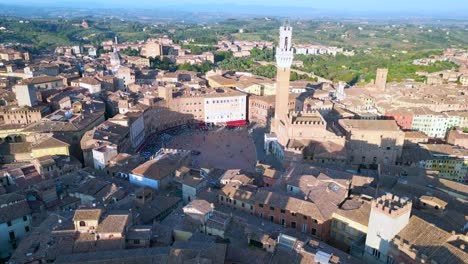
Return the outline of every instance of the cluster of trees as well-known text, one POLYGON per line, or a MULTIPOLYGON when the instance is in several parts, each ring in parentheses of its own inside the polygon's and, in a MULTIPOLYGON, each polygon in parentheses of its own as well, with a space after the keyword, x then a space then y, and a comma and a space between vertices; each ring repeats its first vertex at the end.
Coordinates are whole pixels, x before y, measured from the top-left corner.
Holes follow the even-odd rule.
POLYGON ((275 78, 277 73, 277 70, 275 66, 271 65, 267 65, 265 66, 256 66, 254 67, 250 70, 253 74, 269 78, 275 78))
POLYGON ((193 25, 178 25, 173 32, 169 34, 169 37, 174 40, 174 42, 180 44, 182 40, 192 39, 195 42, 193 43, 212 45, 216 44, 218 40, 218 36, 216 31, 210 29, 197 26, 193 25))
POLYGON ((176 66, 181 70, 185 70, 197 72, 204 74, 209 71, 213 69, 214 69, 215 66, 216 65, 208 61, 206 61, 201 64, 196 64, 192 65, 188 63, 176 66))
POLYGON ((137 49, 133 49, 128 47, 128 48, 123 49, 119 50, 119 53, 124 55, 131 56, 139 56, 140 54, 140 49, 136 50, 137 49))
POLYGON ((214 59, 215 63, 216 63, 232 58, 233 56, 232 52, 228 51, 218 51, 214 53, 214 59))
POLYGON ((319 79, 315 77, 311 77, 306 74, 299 74, 296 72, 292 71, 291 73, 290 80, 291 81, 305 80, 313 82, 317 82, 318 80, 319 79))
POLYGON ((151 68, 164 70, 172 72, 179 70, 186 70, 191 71, 200 72, 204 74, 209 71, 215 68, 215 64, 211 63, 212 62, 206 61, 201 64, 196 64, 192 65, 188 63, 182 64, 183 65, 178 65, 170 59, 166 57, 160 58, 161 57, 152 58, 151 56, 150 61, 150 66, 151 68))
POLYGON ((155 57, 157 58, 150 57, 150 66, 151 68, 164 70, 172 72, 176 71, 178 68, 178 66, 170 59, 166 57, 163 57, 162 59, 159 57, 155 57))
MULTIPOLYGON (((221 62, 216 65, 225 70, 236 71, 248 71, 256 75, 261 76, 268 78, 275 78, 277 73, 277 68, 273 65, 260 65, 254 61, 251 57, 237 58, 232 57, 221 62)), ((305 74, 299 74, 293 71, 290 78, 291 81, 304 80, 313 81, 317 81, 317 78, 312 78, 305 74)))
POLYGON ((253 48, 251 51, 251 56, 254 60, 259 61, 265 61, 270 62, 275 60, 275 52, 273 49, 269 49, 265 48, 261 49, 257 48, 253 48))
POLYGON ((431 64, 427 66, 423 65, 416 65, 412 64, 413 60, 417 58, 423 58, 428 57, 432 54, 440 54, 441 50, 436 50, 432 52, 400 54, 389 55, 385 53, 371 53, 357 52, 355 56, 348 57, 338 53, 336 56, 328 55, 313 56, 297 55, 295 59, 300 60, 304 63, 303 67, 297 68, 303 71, 312 72, 316 75, 335 81, 344 81, 352 85, 361 82, 366 83, 375 78, 377 68, 389 68, 388 81, 400 81, 411 78, 421 82, 423 79, 415 74, 418 71, 426 71, 430 73, 448 69, 457 68, 458 66, 451 62, 442 61, 431 64))
POLYGON ((255 63, 253 59, 245 57, 238 58, 232 57, 229 58, 219 62, 218 65, 221 68, 225 70, 238 71, 246 71, 250 70, 255 63))

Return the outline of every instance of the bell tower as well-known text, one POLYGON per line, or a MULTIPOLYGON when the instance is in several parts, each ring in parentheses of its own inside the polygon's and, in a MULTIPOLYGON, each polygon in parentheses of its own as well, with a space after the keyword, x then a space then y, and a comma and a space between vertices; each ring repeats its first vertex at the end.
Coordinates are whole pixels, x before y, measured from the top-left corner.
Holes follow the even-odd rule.
POLYGON ((290 73, 290 70, 293 59, 292 40, 292 28, 286 19, 284 24, 279 29, 280 34, 278 46, 276 50, 277 77, 276 80, 276 91, 275 114, 275 119, 278 121, 282 119, 285 120, 288 110, 290 73))
POLYGON ((279 33, 280 33, 278 45, 276 49, 276 63, 277 67, 276 88, 275 115, 272 124, 272 130, 276 135, 281 143, 284 144, 287 132, 287 128, 285 126, 288 118, 289 90, 291 66, 293 61, 292 38, 292 28, 287 20, 279 29, 279 33))

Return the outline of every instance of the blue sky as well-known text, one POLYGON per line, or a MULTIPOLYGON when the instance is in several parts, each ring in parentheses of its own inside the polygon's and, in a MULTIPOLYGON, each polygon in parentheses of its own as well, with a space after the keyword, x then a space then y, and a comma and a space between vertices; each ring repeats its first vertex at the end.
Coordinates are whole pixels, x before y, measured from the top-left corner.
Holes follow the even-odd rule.
POLYGON ((280 0, 229 0, 225 1, 221 0, 164 0, 103 0, 83 0, 79 1, 75 0, 18 0, 14 1, 8 0, 0 0, 0 3, 10 4, 17 3, 32 3, 36 5, 44 4, 53 5, 57 3, 73 6, 78 2, 82 7, 83 2, 89 3, 90 8, 94 3, 98 6, 135 7, 154 7, 183 6, 187 7, 201 5, 212 4, 225 6, 231 3, 239 5, 262 5, 270 7, 275 7, 288 6, 314 8, 320 10, 359 11, 379 11, 383 12, 400 11, 425 11, 442 12, 468 10, 468 0, 368 0, 280 0))

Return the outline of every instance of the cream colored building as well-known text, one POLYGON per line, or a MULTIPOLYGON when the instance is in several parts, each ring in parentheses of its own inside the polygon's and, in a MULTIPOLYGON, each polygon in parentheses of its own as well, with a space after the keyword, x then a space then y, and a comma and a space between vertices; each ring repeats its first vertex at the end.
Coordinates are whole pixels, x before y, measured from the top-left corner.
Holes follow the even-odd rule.
POLYGON ((128 64, 132 65, 132 64, 138 67, 150 67, 150 60, 147 58, 138 57, 132 56, 127 56, 126 59, 128 64))
POLYGON ((159 96, 164 99, 164 105, 171 111, 180 115, 185 115, 197 121, 201 122, 219 124, 221 125, 236 121, 243 121, 247 120, 247 98, 246 94, 230 89, 226 89, 219 88, 215 89, 211 88, 192 90, 186 90, 180 93, 174 93, 172 88, 168 87, 160 87, 158 90, 159 96))
POLYGON ((141 56, 148 58, 150 57, 155 58, 163 55, 162 49, 162 45, 158 43, 154 42, 148 42, 142 46, 140 54, 141 54, 141 56))
POLYGON ((422 132, 432 138, 444 138, 448 127, 448 118, 445 114, 434 112, 429 109, 424 107, 425 108, 418 108, 414 109, 413 115, 413 119, 411 127, 411 130, 418 131, 422 132))
POLYGON ((204 122, 209 123, 214 123, 216 124, 242 120, 246 120, 247 118, 246 112, 247 108, 247 100, 246 95, 239 92, 232 91, 228 94, 220 93, 215 93, 208 95, 204 98, 204 122))
POLYGON ((79 209, 75 211, 75 213, 73 219, 75 230, 81 233, 94 232, 95 232, 99 224, 99 221, 102 213, 101 209, 79 209))

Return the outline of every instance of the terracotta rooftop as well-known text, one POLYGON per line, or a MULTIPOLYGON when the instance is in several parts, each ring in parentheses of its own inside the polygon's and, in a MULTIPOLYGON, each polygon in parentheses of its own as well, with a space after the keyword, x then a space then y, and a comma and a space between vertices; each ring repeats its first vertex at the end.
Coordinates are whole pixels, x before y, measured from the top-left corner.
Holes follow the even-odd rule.
POLYGON ((428 137, 428 136, 421 132, 417 131, 405 131, 405 139, 408 138, 422 138, 427 139, 428 137))
POLYGON ((339 119, 339 124, 346 130, 352 130, 373 131, 401 131, 394 120, 367 120, 345 119, 341 119, 340 121, 339 119))
POLYGON ((110 214, 104 218, 102 222, 98 224, 97 231, 99 233, 119 233, 123 234, 125 230, 125 228, 128 223, 129 219, 129 215, 127 214, 110 214))
POLYGON ((75 221, 98 220, 100 218, 102 211, 101 209, 77 209, 75 212, 73 219, 75 221))
POLYGON ((92 85, 97 85, 101 84, 101 82, 95 78, 93 77, 84 77, 78 80, 80 81, 78 82, 92 85))
POLYGON ((435 157, 443 155, 454 156, 460 157, 464 157, 468 156, 468 149, 462 148, 464 147, 455 146, 447 144, 421 144, 419 145, 431 152, 431 154, 435 157))
POLYGON ((241 170, 237 169, 230 169, 226 171, 225 172, 222 176, 221 175, 220 181, 235 182, 237 182, 241 184, 246 184, 251 183, 253 179, 242 172, 241 170))
POLYGON ((182 184, 192 187, 196 187, 200 184, 204 182, 206 180, 202 177, 199 177, 190 175, 186 175, 181 181, 182 184))
POLYGON ((429 264, 433 259, 437 263, 464 263, 468 258, 468 252, 464 249, 455 246, 450 243, 452 239, 453 235, 422 219, 416 216, 412 216, 408 224, 395 237, 392 242, 405 252, 406 247, 410 247, 411 255, 415 253, 419 259, 423 256, 427 257, 429 264))
POLYGON ((133 170, 132 171, 133 174, 156 180, 160 180, 172 173, 182 165, 182 161, 185 155, 182 153, 178 153, 174 154, 167 154, 162 158, 158 160, 155 159, 147 161, 133 170))
POLYGON ((136 260, 139 263, 167 263, 168 257, 170 251, 170 247, 158 247, 156 248, 128 249, 122 250, 112 250, 100 252, 94 252, 74 254, 63 255, 59 255, 57 258, 56 263, 78 264, 89 263, 113 264, 114 263, 135 263, 136 260))
POLYGON ((276 179, 280 178, 281 174, 282 173, 278 171, 278 170, 270 168, 266 168, 263 174, 264 178, 265 177, 276 179))
POLYGON ((34 77, 22 80, 19 84, 21 85, 38 84, 57 81, 62 81, 62 77, 58 77, 46 76, 45 75, 43 76, 34 77))
POLYGON ((31 148, 36 149, 54 148, 63 147, 67 147, 71 146, 69 144, 57 139, 53 137, 50 137, 32 146, 34 147, 31 148))
POLYGON ((195 210, 203 214, 204 215, 214 210, 210 203, 205 200, 201 200, 197 199, 192 201, 183 208, 184 210, 184 212, 188 210, 195 210))
POLYGON ((363 200, 356 196, 351 199, 346 200, 336 211, 334 214, 336 214, 363 225, 368 226, 369 219, 371 207, 371 198, 368 200, 363 200))
POLYGON ((24 216, 30 214, 31 210, 24 196, 13 193, 8 194, 4 194, 0 196, 0 223, 5 223, 16 219, 24 216))
POLYGON ((237 186, 228 185, 228 186, 223 187, 220 192, 220 194, 230 198, 234 200, 244 201, 248 203, 255 203, 255 198, 253 193, 249 191, 239 189, 237 186))
POLYGON ((265 205, 283 209, 310 217, 317 220, 321 221, 325 221, 331 214, 328 216, 324 216, 319 209, 315 203, 303 200, 302 200, 279 193, 261 190, 256 193, 255 198, 256 202, 265 205))

